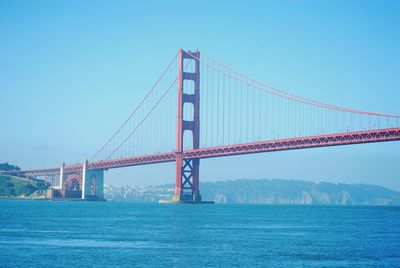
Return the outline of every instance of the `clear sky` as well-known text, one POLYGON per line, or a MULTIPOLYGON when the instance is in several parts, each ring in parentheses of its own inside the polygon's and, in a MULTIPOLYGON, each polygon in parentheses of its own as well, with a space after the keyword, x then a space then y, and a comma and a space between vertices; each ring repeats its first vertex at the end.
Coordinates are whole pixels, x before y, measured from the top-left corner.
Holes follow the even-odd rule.
MULTIPOLYGON (((303 96, 345 107, 389 114, 400 114, 400 1, 127 1, 41 1, 0 0, 0 116, 0 162, 7 161, 25 168, 42 168, 58 166, 63 162, 81 162, 92 155, 131 112, 179 48, 199 49, 242 72, 269 84, 303 96)), ((325 148, 204 160, 201 165, 201 181, 212 180, 246 178, 274 178, 380 184, 400 191, 400 142, 325 148)), ((118 185, 126 184, 135 185, 174 182, 174 163, 108 171, 106 175, 106 183, 118 185)))

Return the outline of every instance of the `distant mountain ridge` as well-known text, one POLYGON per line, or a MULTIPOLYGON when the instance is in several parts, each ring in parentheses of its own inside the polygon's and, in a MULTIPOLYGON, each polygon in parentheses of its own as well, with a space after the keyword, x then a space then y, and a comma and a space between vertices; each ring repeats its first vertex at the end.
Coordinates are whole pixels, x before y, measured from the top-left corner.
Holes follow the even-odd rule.
POLYGON ((400 205, 400 193, 388 189, 380 186, 361 184, 353 184, 318 182, 319 183, 297 180, 290 180, 272 179, 273 180, 262 179, 258 180, 244 179, 234 181, 216 182, 210 184, 206 183, 202 185, 203 194, 204 198, 212 198, 218 203, 238 203, 261 204, 293 204, 316 205, 400 205))
MULTIPOLYGON (((400 205, 400 193, 380 186, 364 184, 347 184, 343 183, 313 182, 297 180, 267 179, 241 179, 213 182, 205 182, 201 184, 201 191, 203 200, 212 200, 218 203, 251 204, 280 204, 309 205, 400 205)), ((174 189, 174 185, 169 184, 164 185, 144 187, 135 187, 127 186, 123 187, 109 186, 105 186, 105 197, 110 200, 120 201, 143 202, 156 202, 161 199, 169 199, 174 189)))
MULTIPOLYGON (((400 193, 380 186, 364 184, 354 184, 319 182, 313 182, 298 180, 266 179, 241 179, 213 182, 205 182, 201 184, 201 191, 203 200, 211 200, 217 203, 245 204, 320 205, 387 205, 400 206, 400 193)), ((137 202, 157 202, 162 199, 170 199, 174 191, 174 184, 163 184, 165 185, 139 187, 129 186, 125 186, 121 187, 106 185, 104 189, 106 199, 112 201, 137 202)), ((17 196, 28 197, 33 197, 36 192, 45 190, 50 186, 40 180, 31 179, 29 180, 12 176, 0 175, 0 197, 7 197, 17 196)))

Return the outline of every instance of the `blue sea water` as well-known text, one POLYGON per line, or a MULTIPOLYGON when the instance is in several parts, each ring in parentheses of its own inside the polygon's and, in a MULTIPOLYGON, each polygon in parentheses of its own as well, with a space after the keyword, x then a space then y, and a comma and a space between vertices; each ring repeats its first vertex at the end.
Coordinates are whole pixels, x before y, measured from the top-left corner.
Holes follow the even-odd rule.
POLYGON ((265 267, 400 267, 400 207, 348 207, 312 206, 222 205, 171 205, 100 202, 3 201, 0 204, 0 267, 7 267, 265 267))

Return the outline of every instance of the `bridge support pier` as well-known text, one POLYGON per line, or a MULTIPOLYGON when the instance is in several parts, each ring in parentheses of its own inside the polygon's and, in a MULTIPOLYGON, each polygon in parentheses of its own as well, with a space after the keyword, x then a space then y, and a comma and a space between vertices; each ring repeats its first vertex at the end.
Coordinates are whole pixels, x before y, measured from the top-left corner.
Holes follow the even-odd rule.
POLYGON ((182 159, 182 162, 177 160, 177 178, 182 178, 178 182, 180 185, 180 190, 173 195, 173 201, 178 202, 180 201, 185 202, 201 202, 201 196, 199 188, 199 167, 200 163, 199 159, 182 159))
POLYGON ((64 188, 65 176, 64 170, 65 164, 66 163, 63 163, 60 168, 59 181, 59 189, 63 189, 64 188))
POLYGON ((82 175, 82 199, 85 200, 96 200, 100 201, 104 200, 104 171, 103 169, 99 169, 93 170, 88 169, 88 162, 86 159, 83 164, 82 175))

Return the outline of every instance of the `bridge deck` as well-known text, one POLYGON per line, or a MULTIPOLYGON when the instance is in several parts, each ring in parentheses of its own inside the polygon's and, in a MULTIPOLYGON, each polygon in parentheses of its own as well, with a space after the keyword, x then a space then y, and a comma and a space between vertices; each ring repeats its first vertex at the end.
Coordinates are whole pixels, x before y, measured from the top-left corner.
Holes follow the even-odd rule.
MULTIPOLYGON (((208 158, 228 156, 245 154, 291 150, 322 147, 357 144, 381 142, 400 140, 400 128, 391 128, 387 129, 369 130, 365 131, 341 133, 324 135, 293 138, 231 145, 216 147, 204 148, 193 150, 188 150, 183 152, 183 158, 208 158)), ((141 165, 170 162, 176 161, 176 152, 165 153, 102 161, 89 163, 89 169, 109 169, 141 165)), ((55 175, 59 174, 60 168, 53 168, 51 169, 29 170, 9 172, 2 172, 2 174, 28 174, 34 176, 38 176, 55 175)), ((80 172, 83 166, 79 164, 65 166, 64 172, 80 172)))

